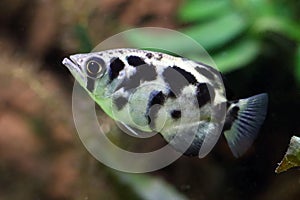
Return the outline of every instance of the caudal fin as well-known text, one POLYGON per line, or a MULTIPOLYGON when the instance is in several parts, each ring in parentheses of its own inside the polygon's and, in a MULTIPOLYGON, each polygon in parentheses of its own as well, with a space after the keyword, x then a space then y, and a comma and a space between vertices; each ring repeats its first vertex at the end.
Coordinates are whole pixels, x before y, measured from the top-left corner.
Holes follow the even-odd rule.
POLYGON ((229 101, 230 105, 228 109, 225 123, 224 128, 224 134, 230 148, 234 156, 237 157, 241 156, 252 144, 257 135, 262 124, 265 118, 267 112, 268 96, 265 92, 262 94, 256 95, 246 99, 241 99, 236 102, 230 102, 229 101))

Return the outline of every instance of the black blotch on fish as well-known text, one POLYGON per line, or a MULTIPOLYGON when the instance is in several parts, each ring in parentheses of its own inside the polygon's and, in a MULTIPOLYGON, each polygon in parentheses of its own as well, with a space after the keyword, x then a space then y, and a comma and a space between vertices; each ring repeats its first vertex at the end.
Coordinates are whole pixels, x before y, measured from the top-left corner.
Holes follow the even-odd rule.
POLYGON ((126 98, 122 96, 118 97, 113 99, 114 103, 115 104, 117 109, 120 110, 123 108, 124 108, 124 107, 128 102, 127 98, 126 98))
POLYGON ((167 96, 169 98, 176 98, 176 97, 175 93, 171 90, 169 90, 167 96))
POLYGON ((151 108, 152 106, 156 104, 161 105, 163 105, 165 101, 165 96, 162 91, 157 91, 155 90, 151 92, 149 98, 148 108, 147 109, 151 108))
POLYGON ((150 59, 153 57, 153 54, 151 53, 147 53, 146 56, 149 60, 150 59))
POLYGON ((150 65, 146 64, 147 65, 140 66, 137 68, 138 74, 139 72, 142 77, 143 77, 142 80, 148 81, 155 80, 157 76, 156 69, 154 65, 150 65))
POLYGON ((213 100, 215 96, 215 93, 213 88, 210 84, 206 83, 199 83, 198 85, 197 83, 196 95, 198 102, 199 108, 200 108, 211 100, 213 100))
POLYGON ((230 130, 232 125, 237 118, 238 118, 238 114, 239 108, 238 106, 235 106, 231 109, 230 109, 226 116, 225 122, 223 127, 223 131, 230 130))
POLYGON ((110 82, 114 80, 114 79, 118 77, 120 71, 124 69, 125 65, 119 58, 115 58, 111 59, 110 69, 108 73, 109 73, 109 78, 110 82))
POLYGON ((129 65, 136 67, 142 65, 146 64, 145 63, 143 59, 137 56, 128 56, 127 59, 129 65))
POLYGON ((87 78, 87 84, 86 88, 91 92, 93 92, 95 85, 95 79, 88 77, 87 78))
POLYGON ((198 72, 202 75, 203 75, 210 80, 214 80, 214 76, 211 71, 205 68, 199 67, 197 67, 194 69, 198 72))
POLYGON ((197 82, 196 78, 190 73, 176 66, 172 67, 168 66, 164 71, 162 75, 163 75, 165 82, 169 85, 170 89, 175 95, 176 96, 178 96, 183 88, 188 85, 191 84, 195 85, 197 82))
POLYGON ((128 90, 133 89, 139 86, 141 82, 146 81, 156 80, 157 75, 156 71, 155 66, 146 64, 143 65, 140 65, 136 67, 136 71, 134 75, 132 75, 129 79, 125 79, 118 87, 119 88, 123 87, 125 89, 123 90, 128 90))
POLYGON ((197 81, 194 75, 190 73, 179 67, 175 66, 173 66, 173 70, 174 69, 178 72, 191 84, 195 85, 197 82, 197 81))
POLYGON ((181 111, 179 110, 175 110, 171 111, 171 116, 173 119, 177 119, 181 118, 181 111))
POLYGON ((162 54, 158 54, 157 60, 161 60, 163 56, 162 54))
POLYGON ((152 122, 151 119, 155 119, 157 116, 158 112, 160 108, 160 106, 164 105, 166 98, 162 91, 157 91, 155 90, 150 93, 147 107, 146 111, 146 115, 148 120, 148 124, 151 126, 149 127, 153 129, 155 128, 155 124, 153 120, 152 122), (159 106, 153 106, 155 105, 161 105, 159 106))

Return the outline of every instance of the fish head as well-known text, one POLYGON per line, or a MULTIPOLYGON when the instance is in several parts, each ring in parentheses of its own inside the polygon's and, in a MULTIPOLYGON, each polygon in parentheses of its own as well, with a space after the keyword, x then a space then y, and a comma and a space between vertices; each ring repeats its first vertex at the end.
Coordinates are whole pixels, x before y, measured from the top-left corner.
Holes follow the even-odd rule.
POLYGON ((85 54, 78 54, 72 55, 68 58, 64 58, 62 62, 69 70, 79 84, 86 89, 91 93, 94 93, 96 88, 97 84, 101 83, 101 81, 106 73, 107 65, 104 60, 99 54, 95 53, 89 53, 85 54))

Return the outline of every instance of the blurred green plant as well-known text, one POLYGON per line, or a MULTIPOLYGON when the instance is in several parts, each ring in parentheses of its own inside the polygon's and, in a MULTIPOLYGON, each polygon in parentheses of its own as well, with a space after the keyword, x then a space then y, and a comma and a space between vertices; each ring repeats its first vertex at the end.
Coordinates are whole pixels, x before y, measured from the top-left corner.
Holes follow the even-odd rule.
MULTIPOLYGON (((239 1, 229 0, 217 1, 219 0, 186 0, 179 10, 179 18, 181 22, 191 25, 187 28, 183 29, 183 32, 195 39, 198 42, 207 50, 213 52, 212 55, 217 65, 222 72, 228 72, 244 66, 254 60, 261 52, 263 39, 267 33, 272 32, 279 34, 298 43, 300 42, 300 26, 296 21, 296 17, 293 10, 283 1, 253 0, 250 1, 246 0, 239 1)), ((297 80, 298 79, 300 83, 300 65, 298 61, 295 67, 297 80)), ((295 60, 300 60, 298 51, 295 60)))
MULTIPOLYGON (((186 0, 179 10, 179 19, 184 23, 190 24, 189 28, 183 29, 183 32, 192 37, 201 44, 209 51, 213 51, 212 55, 217 65, 222 72, 228 72, 244 66, 254 60, 261 53, 263 40, 266 34, 270 32, 278 33, 287 38, 292 40, 296 43, 300 43, 300 26, 296 21, 296 17, 293 10, 282 1, 254 0, 248 1, 244 0, 240 1, 228 0, 224 0, 221 2, 217 0, 207 1, 209 0, 186 0)), ((300 54, 299 51, 294 60, 298 60, 295 66, 296 77, 300 84, 300 54)))
MULTIPOLYGON (((256 59, 263 51, 265 38, 271 33, 279 34, 285 38, 298 44, 298 51, 295 55, 295 76, 300 84, 300 25, 297 20, 300 11, 292 5, 298 5, 297 1, 293 3, 280 0, 271 1, 267 0, 225 0, 221 1, 217 0, 185 0, 179 8, 178 15, 179 22, 183 24, 181 32, 191 37, 204 47, 211 55, 219 69, 224 73, 243 67, 256 59)), ((191 58, 195 59, 199 53, 187 48, 175 38, 169 38, 168 41, 160 41, 163 43, 181 50, 184 55, 188 55, 191 58)), ((136 35, 129 40, 133 43, 144 44, 149 44, 153 38, 140 35, 136 35)))
POLYGON ((124 188, 126 193, 133 193, 126 197, 132 199, 155 200, 161 199, 166 200, 187 200, 188 198, 182 194, 177 191, 174 187, 165 181, 157 177, 146 174, 133 174, 115 171, 111 171, 112 175, 117 179, 118 183, 122 183, 120 184, 127 186, 128 188, 121 187, 123 190, 124 188))
POLYGON ((300 85, 300 44, 298 44, 296 55, 295 64, 296 68, 295 69, 295 74, 298 82, 300 85))
POLYGON ((78 38, 79 44, 79 51, 83 53, 84 52, 88 53, 89 52, 93 49, 93 45, 91 41, 91 39, 88 32, 88 28, 82 24, 78 24, 74 26, 74 33, 77 38, 78 38))

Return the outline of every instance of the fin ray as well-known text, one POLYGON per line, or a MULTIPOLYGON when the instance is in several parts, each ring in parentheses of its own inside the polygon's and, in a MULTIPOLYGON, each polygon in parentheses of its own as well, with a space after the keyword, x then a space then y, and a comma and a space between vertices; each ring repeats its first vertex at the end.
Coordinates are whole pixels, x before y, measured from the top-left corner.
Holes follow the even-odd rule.
POLYGON ((126 124, 122 122, 118 122, 119 126, 119 128, 123 131, 128 134, 129 132, 129 136, 131 134, 135 136, 138 136, 139 135, 136 130, 133 130, 135 129, 126 124))
POLYGON ((224 130, 224 134, 230 148, 234 156, 237 157, 241 156, 251 145, 256 137, 259 130, 265 118, 267 110, 268 99, 268 95, 265 93, 256 95, 246 99, 241 99, 236 103, 231 103, 231 104, 227 112, 226 123, 230 123, 231 126, 228 129, 224 130), (238 108, 237 113, 234 113, 238 116, 233 120, 233 113, 232 108, 238 108))

